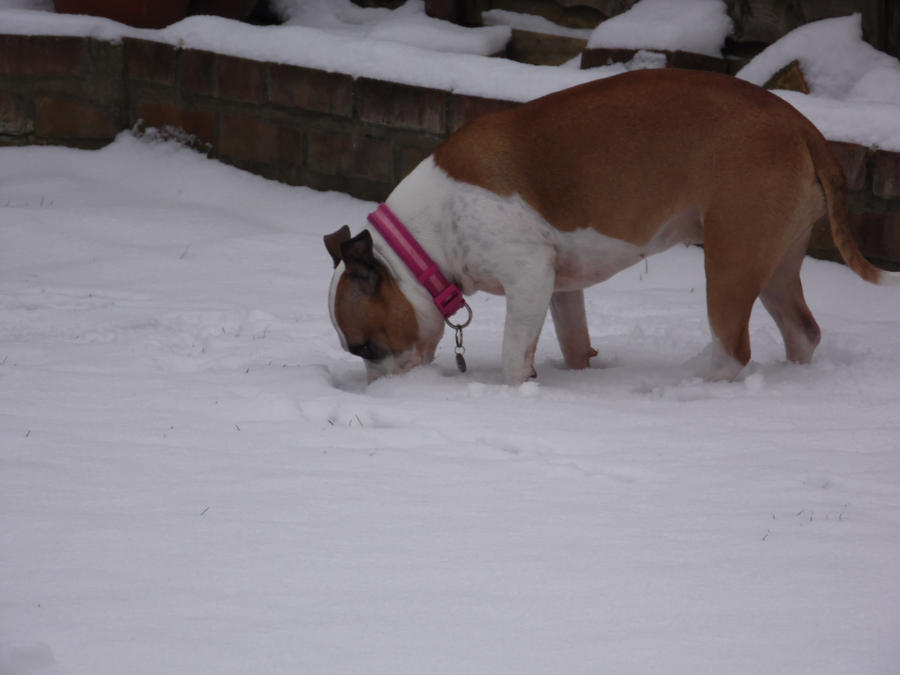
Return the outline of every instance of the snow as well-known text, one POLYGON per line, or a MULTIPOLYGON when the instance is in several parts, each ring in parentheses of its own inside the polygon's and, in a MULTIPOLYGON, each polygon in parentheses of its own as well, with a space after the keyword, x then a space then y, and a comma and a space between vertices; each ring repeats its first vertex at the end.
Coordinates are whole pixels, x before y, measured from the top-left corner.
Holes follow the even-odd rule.
MULTIPOLYGON (((460 45, 461 36, 477 29, 464 29, 424 16, 420 0, 412 0, 394 13, 351 6, 349 0, 307 0, 314 12, 297 0, 285 0, 284 11, 290 14, 289 25, 258 27, 216 17, 193 16, 160 31, 135 29, 103 18, 56 14, 47 10, 45 0, 16 0, 0 0, 0 32, 10 34, 83 35, 114 42, 128 36, 259 60, 289 64, 510 101, 526 101, 580 83, 634 69, 661 65, 657 56, 642 50, 631 63, 582 70, 572 67, 533 66, 471 53, 456 53, 422 48, 448 49, 450 44, 460 45)), ((862 42, 858 16, 845 19, 826 20, 797 30, 767 50, 741 72, 741 76, 755 82, 801 54, 814 83, 812 96, 782 95, 831 138, 900 152, 900 78, 897 60, 880 53, 862 42)), ((603 23, 612 34, 642 38, 634 47, 687 49, 704 52, 697 40, 708 38, 717 51, 730 26, 720 0, 642 0, 628 12, 603 23), (671 43, 656 42, 657 29, 679 41, 671 43), (668 15, 677 8, 676 15, 690 18, 681 23, 668 15)), ((618 41, 603 46, 632 46, 618 41)))
MULTIPOLYGON (((251 59, 296 65, 328 71, 511 101, 526 101, 561 89, 625 70, 621 65, 584 71, 568 68, 529 65, 470 53, 454 53, 425 47, 446 48, 453 43, 459 48, 461 34, 476 36, 481 29, 466 29, 420 15, 415 11, 405 11, 393 21, 375 20, 380 14, 373 14, 365 25, 356 25, 338 11, 320 16, 326 27, 289 24, 280 26, 255 26, 212 16, 192 16, 161 30, 136 29, 102 18, 0 8, 0 32, 10 34, 49 35, 83 35, 106 41, 118 41, 125 37, 149 39, 182 47, 213 51, 251 59)), ((489 35, 510 35, 507 27, 488 27, 489 35)), ((304 11, 295 15, 295 21, 311 20, 304 11)), ((494 52, 495 43, 483 48, 494 52)))
POLYGON ((732 23, 727 13, 727 8, 723 0, 639 0, 632 8, 601 23, 595 28, 588 42, 588 48, 658 49, 672 51, 685 51, 719 57, 726 38, 732 30, 732 23))
POLYGON ((347 222, 356 231, 373 205, 339 194, 288 187, 219 164, 177 145, 125 134, 99 152, 39 147, 0 149, 0 574, 0 671, 6 675, 302 673, 761 673, 890 675, 900 659, 900 498, 898 383, 900 379, 900 294, 862 282, 844 266, 809 260, 803 269, 808 300, 825 334, 811 366, 787 365, 773 321, 759 309, 750 323, 755 360, 738 383, 707 383, 683 377, 681 364, 707 345, 701 250, 679 247, 587 291, 589 326, 605 367, 566 372, 548 324, 536 356, 539 379, 516 390, 499 384, 503 299, 473 295, 474 324, 465 332, 469 373, 456 373, 449 334, 432 365, 366 386, 362 363, 340 349, 324 304, 332 265, 320 237, 347 222))
POLYGON ((359 7, 350 0, 276 0, 274 5, 287 24, 313 27, 361 39, 367 38, 404 44, 436 51, 478 54, 488 56, 503 52, 511 35, 511 29, 506 26, 497 26, 465 28, 449 22, 430 17, 426 14, 424 0, 409 0, 396 9, 359 7))
POLYGON ((760 53, 738 73, 738 77, 762 86, 781 68, 795 60, 799 61, 801 69, 813 95, 827 99, 900 104, 900 60, 876 49, 864 41, 860 14, 854 14, 849 16, 820 20, 795 29, 760 53))
POLYGON ((499 9, 490 9, 482 12, 482 20, 485 25, 491 25, 508 26, 514 29, 574 38, 588 41, 593 29, 571 28, 558 24, 538 15, 499 9))
POLYGON ((776 92, 814 122, 821 132, 831 140, 851 142, 900 152, 900 60, 875 49, 863 40, 860 14, 848 16, 822 20, 799 27, 768 47, 737 73, 738 77, 759 85, 763 84, 782 67, 794 60, 798 60, 811 91, 810 95, 784 91, 776 92))

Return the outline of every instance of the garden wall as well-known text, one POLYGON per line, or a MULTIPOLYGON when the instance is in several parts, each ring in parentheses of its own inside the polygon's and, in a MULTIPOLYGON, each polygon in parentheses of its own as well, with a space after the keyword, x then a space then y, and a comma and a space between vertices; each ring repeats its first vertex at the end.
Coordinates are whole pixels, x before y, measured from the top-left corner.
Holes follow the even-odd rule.
MULTIPOLYGON (((218 159, 261 175, 292 184, 338 190, 372 201, 383 199, 393 186, 447 135, 467 121, 483 113, 511 107, 514 103, 273 63, 267 63, 126 37, 120 45, 88 38, 0 35, 0 145, 59 144, 96 149, 112 140, 119 131, 134 127, 180 127, 193 136, 195 145, 218 159)), ((851 219, 866 255, 900 266, 900 154, 844 143, 831 143, 846 172, 851 193, 851 219)), ((819 227, 810 246, 813 253, 831 258, 835 256, 828 232, 819 227)))

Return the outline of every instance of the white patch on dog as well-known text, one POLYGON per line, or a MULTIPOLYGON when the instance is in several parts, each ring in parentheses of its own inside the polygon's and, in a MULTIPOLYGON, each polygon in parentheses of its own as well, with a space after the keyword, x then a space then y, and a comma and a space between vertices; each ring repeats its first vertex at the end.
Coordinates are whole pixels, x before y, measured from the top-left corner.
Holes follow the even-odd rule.
POLYGON ((330 319, 339 337, 340 342, 344 351, 348 350, 348 343, 346 337, 337 322, 335 314, 336 296, 338 284, 345 270, 345 263, 341 260, 335 268, 333 274, 329 289, 328 304, 330 319))

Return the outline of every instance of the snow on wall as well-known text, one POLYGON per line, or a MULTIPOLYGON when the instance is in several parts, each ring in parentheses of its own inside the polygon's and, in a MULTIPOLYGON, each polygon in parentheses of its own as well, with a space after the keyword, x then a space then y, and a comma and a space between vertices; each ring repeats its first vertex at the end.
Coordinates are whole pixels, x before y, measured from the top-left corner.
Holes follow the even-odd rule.
POLYGON ((900 60, 877 50, 863 40, 861 15, 855 15, 821 20, 800 27, 789 33, 759 54, 736 75, 761 86, 785 64, 798 60, 812 94, 819 97, 840 100, 870 101, 900 105, 900 60))
POLYGON ((811 95, 788 92, 776 92, 813 121, 823 134, 830 139, 900 151, 900 60, 877 50, 863 40, 860 14, 828 19, 801 26, 771 45, 738 72, 738 77, 762 86, 779 68, 797 59, 811 90, 811 95))
POLYGON ((503 51, 511 35, 511 27, 503 25, 468 28, 428 16, 425 10, 425 3, 421 0, 410 1, 393 10, 381 7, 361 7, 348 0, 275 0, 274 5, 279 14, 285 19, 285 25, 312 27, 360 39, 372 39, 402 44, 442 52, 465 53, 489 56, 503 51))
POLYGON ((523 102, 576 84, 625 71, 621 66, 593 69, 587 72, 566 68, 530 65, 473 54, 436 51, 393 41, 400 30, 384 29, 380 37, 300 25, 270 26, 254 26, 217 17, 193 16, 161 30, 135 29, 107 19, 33 11, 0 9, 0 34, 83 36, 105 41, 120 42, 125 36, 168 43, 181 48, 200 49, 262 61, 295 65, 359 77, 367 77, 466 94, 523 102))
POLYGON ((500 9, 491 9, 482 12, 482 20, 485 25, 491 25, 508 26, 514 29, 586 40, 590 38, 592 30, 587 28, 572 28, 560 25, 547 19, 542 16, 500 9))
POLYGON ((640 0, 629 10, 600 23, 589 38, 588 48, 642 48, 692 52, 716 57, 720 56, 725 39, 733 27, 723 0, 640 0))
MULTIPOLYGON (((117 43, 126 36, 167 43, 181 48, 206 50, 260 61, 287 64, 482 97, 521 102, 583 82, 625 71, 621 64, 582 71, 570 68, 527 65, 473 54, 438 52, 392 41, 409 30, 373 30, 374 20, 364 32, 302 25, 258 27, 215 17, 193 16, 162 30, 140 30, 101 18, 57 14, 47 11, 21 9, 29 0, 0 0, 0 34, 84 36, 117 43)), ((832 139, 900 151, 900 72, 897 60, 876 51, 860 40, 859 17, 821 21, 796 30, 758 57, 742 71, 741 76, 756 82, 785 63, 784 58, 803 56, 804 69, 813 81, 813 96, 783 96, 832 139)), ((692 6, 696 12, 694 23, 673 21, 669 16, 676 0, 642 0, 631 11, 601 25, 607 32, 621 22, 613 35, 634 37, 636 47, 646 47, 657 29, 667 31, 674 41, 655 43, 656 47, 716 54, 730 27, 721 0, 677 0, 681 10, 692 6)), ((394 27, 410 20, 420 21, 410 10, 394 27)), ((605 33, 601 31, 593 37, 600 41, 605 33)))

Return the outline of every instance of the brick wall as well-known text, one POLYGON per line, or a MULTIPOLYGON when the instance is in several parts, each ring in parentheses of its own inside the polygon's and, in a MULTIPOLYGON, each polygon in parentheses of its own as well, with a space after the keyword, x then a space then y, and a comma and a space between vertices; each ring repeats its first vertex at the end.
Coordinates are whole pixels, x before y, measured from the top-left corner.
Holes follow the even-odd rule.
MULTIPOLYGON (((892 269, 900 269, 900 153, 873 150, 856 144, 829 141, 829 146, 843 167, 847 182, 850 224, 854 231, 861 250, 864 254, 892 269)), ((811 254, 817 257, 840 260, 825 222, 819 222, 814 230, 809 249, 811 254)))
MULTIPOLYGON (((146 127, 179 126, 195 137, 197 147, 230 164, 291 184, 343 191, 371 201, 383 199, 395 184, 447 135, 467 121, 483 113, 511 107, 514 103, 273 63, 267 63, 129 38, 117 45, 87 38, 0 35, 0 145, 61 144, 94 149, 110 142, 119 131, 140 123, 146 127)), ((900 153, 877 151, 846 143, 831 143, 848 176, 852 225, 857 229, 864 252, 883 263, 900 266, 900 153)), ((824 257, 836 257, 826 229, 818 227, 810 251, 824 257)))
POLYGON ((251 60, 141 40, 126 39, 119 45, 82 38, 0 36, 0 145, 53 143, 92 148, 108 143, 120 130, 133 127, 180 127, 196 137, 196 145, 225 162, 286 183, 343 191, 366 199, 381 200, 407 172, 434 149, 441 139, 472 117, 514 104, 299 67, 251 60))

